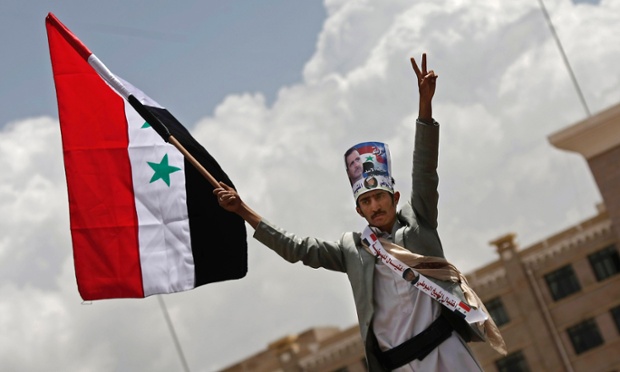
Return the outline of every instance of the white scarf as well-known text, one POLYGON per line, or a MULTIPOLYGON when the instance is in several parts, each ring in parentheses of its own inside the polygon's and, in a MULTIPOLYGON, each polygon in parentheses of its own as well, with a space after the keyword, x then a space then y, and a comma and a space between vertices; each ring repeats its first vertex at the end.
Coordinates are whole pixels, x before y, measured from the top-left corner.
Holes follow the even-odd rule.
POLYGON ((386 240, 378 238, 368 225, 362 233, 362 240, 365 244, 365 248, 373 255, 380 258, 382 262, 406 280, 410 281, 419 290, 462 317, 472 326, 484 329, 488 341, 492 347, 502 355, 507 355, 506 345, 496 325, 476 293, 470 288, 464 275, 453 265, 443 258, 419 255, 386 240), (454 295, 427 278, 423 274, 435 279, 459 284, 467 302, 462 301, 454 295), (413 278, 407 279, 408 275, 413 278))

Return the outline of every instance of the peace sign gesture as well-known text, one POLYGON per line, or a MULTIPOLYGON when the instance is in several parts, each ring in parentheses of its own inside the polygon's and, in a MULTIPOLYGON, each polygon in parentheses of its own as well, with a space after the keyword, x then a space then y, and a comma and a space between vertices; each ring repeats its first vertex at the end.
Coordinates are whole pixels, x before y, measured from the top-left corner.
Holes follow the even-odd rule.
POLYGON ((410 58, 412 66, 416 74, 418 83, 420 98, 420 119, 424 119, 432 121, 432 115, 431 104, 436 88, 436 80, 438 76, 433 70, 427 71, 426 53, 422 54, 422 69, 419 68, 414 57, 410 58))

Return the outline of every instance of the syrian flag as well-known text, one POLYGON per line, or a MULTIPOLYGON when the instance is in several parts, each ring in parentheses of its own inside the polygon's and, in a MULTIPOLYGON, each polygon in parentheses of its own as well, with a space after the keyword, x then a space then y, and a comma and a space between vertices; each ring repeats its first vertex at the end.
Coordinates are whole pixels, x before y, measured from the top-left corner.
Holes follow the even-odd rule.
POLYGON ((45 19, 57 96, 68 194, 73 251, 78 290, 84 300, 119 298, 140 298, 155 294, 185 291, 207 283, 241 278, 247 273, 247 245, 245 223, 241 218, 220 208, 213 193, 213 186, 190 162, 192 157, 217 180, 232 185, 231 181, 213 158, 168 111, 130 84, 111 73, 51 12, 45 19), (182 151, 167 141, 179 143, 189 154, 184 157, 182 151))

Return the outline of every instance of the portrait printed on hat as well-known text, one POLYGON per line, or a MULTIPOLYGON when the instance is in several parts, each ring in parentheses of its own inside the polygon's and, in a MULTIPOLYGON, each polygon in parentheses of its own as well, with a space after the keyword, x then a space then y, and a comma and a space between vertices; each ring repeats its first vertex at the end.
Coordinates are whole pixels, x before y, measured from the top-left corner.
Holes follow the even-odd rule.
POLYGON ((393 194, 393 186, 391 174, 390 154, 388 145, 380 142, 364 142, 351 147, 344 155, 347 174, 351 185, 355 200, 364 193, 376 189, 383 189, 393 194))

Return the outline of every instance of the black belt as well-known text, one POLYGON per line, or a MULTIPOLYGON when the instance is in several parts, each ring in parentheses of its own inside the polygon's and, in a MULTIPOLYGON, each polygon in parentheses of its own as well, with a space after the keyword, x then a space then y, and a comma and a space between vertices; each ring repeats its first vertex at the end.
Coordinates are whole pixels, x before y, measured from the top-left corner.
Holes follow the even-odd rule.
POLYGON ((429 327, 414 337, 391 349, 381 353, 380 359, 386 368, 392 370, 407 364, 416 359, 423 360, 427 355, 444 341, 450 337, 453 329, 449 322, 443 316, 439 316, 429 327))

